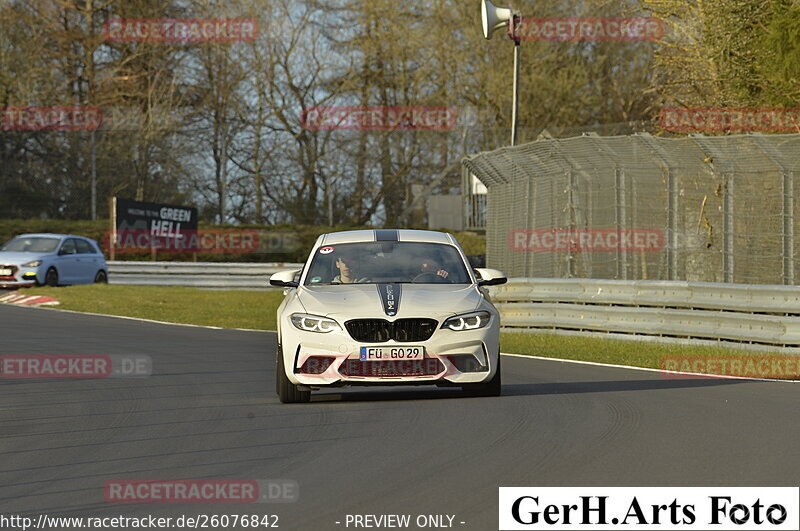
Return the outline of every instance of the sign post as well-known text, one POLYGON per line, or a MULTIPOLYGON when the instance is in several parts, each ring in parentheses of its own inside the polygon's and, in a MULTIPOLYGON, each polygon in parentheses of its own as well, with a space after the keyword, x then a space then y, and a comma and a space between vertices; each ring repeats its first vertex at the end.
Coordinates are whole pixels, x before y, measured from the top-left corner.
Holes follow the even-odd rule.
POLYGON ((116 220, 116 197, 112 197, 110 200, 109 217, 109 221, 111 228, 110 234, 109 249, 109 257, 111 261, 115 261, 115 253, 117 238, 117 233, 116 229, 117 225, 116 220))

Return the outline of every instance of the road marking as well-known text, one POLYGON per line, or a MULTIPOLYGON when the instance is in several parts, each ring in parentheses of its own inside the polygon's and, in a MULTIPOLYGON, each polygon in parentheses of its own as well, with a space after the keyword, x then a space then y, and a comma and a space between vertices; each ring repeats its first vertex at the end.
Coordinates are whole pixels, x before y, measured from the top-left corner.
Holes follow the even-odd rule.
POLYGON ((36 295, 25 295, 12 293, 0 297, 0 303, 27 306, 58 305, 59 304, 58 300, 52 297, 36 295))
POLYGON ((651 368, 621 365, 570 359, 555 358, 532 355, 507 353, 501 353, 501 355, 506 356, 551 361, 603 367, 627 369, 632 370, 673 374, 677 375, 700 376, 707 378, 736 379, 756 381, 778 382, 791 383, 800 383, 800 380, 777 379, 761 378, 741 376, 718 375, 705 373, 684 372, 651 368))
MULTIPOLYGON (((107 314, 101 314, 89 312, 85 312, 55 308, 46 308, 47 310, 68 313, 93 316, 114 318, 158 324, 187 327, 216 330, 230 330, 250 332, 271 333, 275 334, 277 331, 267 330, 250 329, 238 328, 229 328, 213 326, 200 325, 181 323, 168 322, 149 319, 107 314)), ((29 308, 33 308, 30 306, 23 306, 29 308)))

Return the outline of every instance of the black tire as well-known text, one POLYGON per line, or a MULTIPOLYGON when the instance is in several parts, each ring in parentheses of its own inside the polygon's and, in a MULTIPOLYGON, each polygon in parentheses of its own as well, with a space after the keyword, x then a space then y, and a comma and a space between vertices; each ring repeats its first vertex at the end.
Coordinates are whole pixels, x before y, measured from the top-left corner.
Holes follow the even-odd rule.
POLYGON ((94 280, 94 283, 99 284, 107 284, 108 282, 108 278, 106 273, 103 269, 97 272, 97 273, 94 280))
POLYGON ((51 287, 55 287, 58 286, 59 275, 55 268, 51 267, 47 271, 44 284, 51 287))
POLYGON ((277 353, 276 380, 276 391, 282 403, 306 403, 310 401, 311 391, 298 390, 298 386, 290 382, 286 374, 284 366, 282 350, 279 345, 277 353))
POLYGON ((496 372, 492 379, 487 382, 463 386, 463 389, 468 396, 483 396, 487 397, 492 396, 500 396, 502 392, 500 355, 498 358, 498 362, 496 372))

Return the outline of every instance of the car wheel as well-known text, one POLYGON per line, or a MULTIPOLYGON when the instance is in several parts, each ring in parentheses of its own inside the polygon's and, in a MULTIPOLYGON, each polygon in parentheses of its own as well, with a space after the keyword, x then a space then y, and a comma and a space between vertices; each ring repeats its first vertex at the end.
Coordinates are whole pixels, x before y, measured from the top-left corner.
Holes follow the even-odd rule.
POLYGON ((59 277, 58 273, 56 269, 51 267, 48 270, 45 277, 45 285, 52 287, 56 287, 58 284, 59 277))
POLYGON ((310 401, 311 391, 305 391, 298 389, 298 386, 292 383, 286 375, 283 360, 282 350, 279 345, 277 353, 276 380, 276 390, 280 400, 283 403, 306 403, 310 401))
POLYGON ((498 363, 496 372, 492 379, 486 382, 464 386, 463 389, 469 396, 500 396, 502 388, 501 379, 501 369, 500 356, 498 356, 498 363))
POLYGON ((100 283, 104 284, 108 283, 108 278, 106 273, 104 270, 100 270, 96 275, 94 281, 94 283, 100 283))

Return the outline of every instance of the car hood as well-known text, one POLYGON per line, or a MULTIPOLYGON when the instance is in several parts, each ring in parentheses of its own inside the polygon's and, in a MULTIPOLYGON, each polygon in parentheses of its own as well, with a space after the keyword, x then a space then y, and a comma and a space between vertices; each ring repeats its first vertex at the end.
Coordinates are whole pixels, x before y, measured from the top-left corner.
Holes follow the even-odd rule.
POLYGON ((36 260, 42 260, 48 257, 50 253, 40 253, 18 252, 4 252, 0 251, 0 264, 19 265, 36 260))
POLYGON ((298 289, 299 300, 308 313, 330 317, 357 318, 380 318, 437 317, 448 316, 475 310, 482 300, 482 295, 474 285, 406 284, 391 284, 394 296, 400 295, 396 300, 396 315, 387 314, 385 307, 385 296, 380 291, 386 288, 387 284, 360 284, 324 286, 304 286, 298 289))

